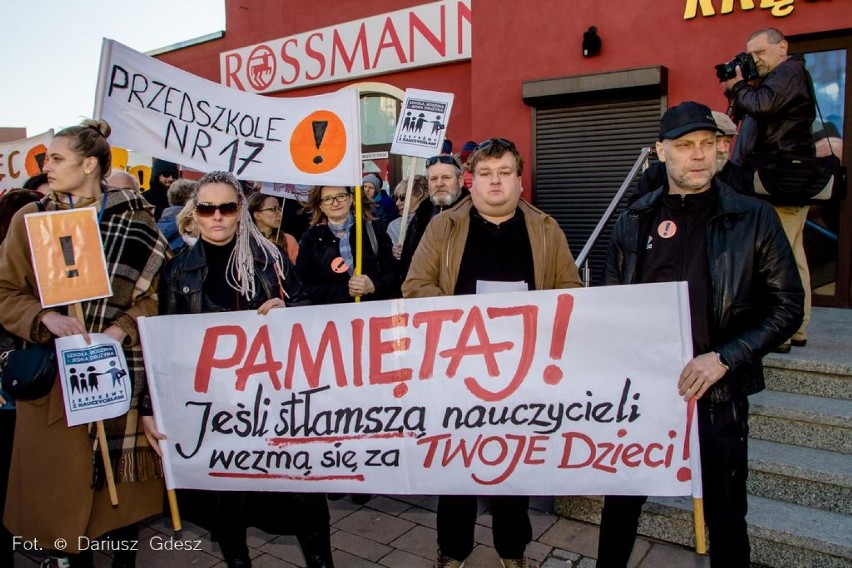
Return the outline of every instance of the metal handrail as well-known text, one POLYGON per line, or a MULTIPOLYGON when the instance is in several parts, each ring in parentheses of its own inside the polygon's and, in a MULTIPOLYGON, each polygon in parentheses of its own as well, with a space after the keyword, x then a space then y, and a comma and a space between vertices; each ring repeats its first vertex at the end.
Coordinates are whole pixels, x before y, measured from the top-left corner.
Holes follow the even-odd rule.
POLYGON ((587 258, 604 228, 609 221, 617 206, 623 196, 638 174, 640 169, 647 160, 652 149, 646 147, 641 149, 640 154, 601 218, 576 260, 577 266, 583 266, 584 278, 584 283, 587 288, 590 282, 590 271, 588 265, 587 258))

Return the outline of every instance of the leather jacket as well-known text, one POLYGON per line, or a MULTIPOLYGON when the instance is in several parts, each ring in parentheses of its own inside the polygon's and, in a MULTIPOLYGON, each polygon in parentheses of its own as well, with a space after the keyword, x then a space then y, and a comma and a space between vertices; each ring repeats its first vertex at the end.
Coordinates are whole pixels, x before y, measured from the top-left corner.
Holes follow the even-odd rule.
MULTIPOLYGON (((203 246, 200 240, 193 247, 184 249, 165 266, 159 285, 159 311, 160 315, 177 314, 203 313, 211 311, 211 305, 205 301, 203 286, 207 273, 207 265, 203 246)), ((249 300, 247 309, 257 309, 266 301, 280 296, 278 279, 272 264, 266 262, 265 255, 253 244, 252 251, 256 268, 255 277, 258 284, 255 296, 249 300)), ((282 250, 284 268, 284 272, 281 280, 286 294, 284 298, 286 306, 302 306, 310 303, 302 285, 285 254, 282 250)))
POLYGON ((736 119, 745 118, 732 155, 732 160, 739 165, 748 166, 751 157, 754 152, 769 153, 779 152, 804 156, 813 156, 815 152, 812 130, 812 125, 817 115, 810 77, 805 66, 804 58, 800 55, 793 55, 773 69, 755 88, 744 81, 737 82, 729 92, 736 119))
MULTIPOLYGON (((714 350, 731 369, 703 395, 712 402, 719 402, 759 392, 765 387, 761 358, 793 334, 802 321, 804 296, 803 288, 789 243, 778 218, 771 206, 756 199, 741 195, 714 178, 713 183, 719 190, 716 210, 708 223, 707 246, 711 291, 711 312, 708 318, 714 350)), ((605 274, 605 282, 609 285, 638 283, 645 249, 655 213, 667 188, 663 186, 639 200, 622 213, 615 224, 605 274)))

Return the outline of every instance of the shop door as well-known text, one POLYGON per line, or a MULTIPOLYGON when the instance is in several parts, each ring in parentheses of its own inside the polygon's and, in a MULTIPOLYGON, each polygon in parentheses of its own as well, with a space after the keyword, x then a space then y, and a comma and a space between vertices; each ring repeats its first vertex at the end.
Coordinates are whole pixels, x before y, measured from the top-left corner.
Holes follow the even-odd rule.
MULTIPOLYGON (((642 148, 652 146, 658 135, 662 104, 660 95, 648 98, 621 100, 605 103, 572 104, 549 107, 534 107, 535 134, 534 202, 537 206, 554 217, 566 233, 572 253, 576 256, 580 252, 639 155, 642 148)), ((592 285, 602 283, 607 250, 614 221, 626 205, 628 191, 592 250, 588 258, 592 285)))
MULTIPOLYGON (((804 54, 813 82, 824 124, 818 115, 813 127, 818 155, 826 155, 832 152, 839 156, 844 165, 850 165, 848 145, 843 146, 852 129, 847 118, 852 105, 846 82, 852 57, 852 34, 805 41, 790 41, 790 52, 804 54)), ((847 186, 847 197, 839 201, 834 201, 818 206, 811 206, 803 235, 811 278, 813 305, 824 306, 850 307, 852 260, 852 200, 848 196, 847 186)))

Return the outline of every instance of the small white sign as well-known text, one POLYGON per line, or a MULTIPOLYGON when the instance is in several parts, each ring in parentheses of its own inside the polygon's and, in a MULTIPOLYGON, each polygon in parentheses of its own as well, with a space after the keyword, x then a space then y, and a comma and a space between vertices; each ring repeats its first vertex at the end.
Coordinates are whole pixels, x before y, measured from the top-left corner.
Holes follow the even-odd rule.
POLYGON ((374 160, 379 159, 386 159, 389 157, 389 153, 386 151, 379 151, 377 152, 362 153, 362 158, 361 156, 362 161, 374 160))
POLYGON ((391 148, 391 153, 401 155, 428 158, 440 153, 445 136, 454 97, 453 93, 447 93, 414 89, 407 89, 405 97, 391 148))
POLYGON ((127 365, 121 345, 109 335, 98 333, 90 334, 92 344, 86 344, 82 335, 57 338, 55 343, 59 362, 59 374, 64 397, 66 419, 69 427, 112 418, 126 414, 129 410, 132 390, 127 365))

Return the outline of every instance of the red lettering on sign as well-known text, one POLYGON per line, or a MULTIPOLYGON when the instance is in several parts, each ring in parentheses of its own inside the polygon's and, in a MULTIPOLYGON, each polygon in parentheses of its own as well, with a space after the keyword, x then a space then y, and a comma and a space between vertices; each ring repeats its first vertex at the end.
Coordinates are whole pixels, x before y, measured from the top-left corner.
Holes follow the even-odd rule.
POLYGON ((387 371, 382 371, 382 356, 392 353, 409 350, 411 342, 410 337, 402 337, 389 341, 383 341, 381 335, 383 331, 394 328, 407 327, 409 314, 403 313, 387 317, 377 317, 369 319, 370 335, 370 373, 369 378, 371 384, 384 384, 410 380, 413 375, 413 371, 410 367, 387 371))
POLYGON ((213 369, 227 369, 235 366, 241 361, 246 349, 247 341, 245 331, 239 326, 215 326, 206 330, 196 367, 194 382, 194 388, 196 392, 207 393, 211 374, 213 369), (220 359, 215 358, 217 348, 220 338, 230 337, 234 338, 236 345, 233 353, 228 357, 220 359))
POLYGON ((255 374, 263 373, 267 373, 275 390, 281 390, 281 383, 277 373, 283 368, 283 363, 274 360, 272 354, 272 348, 270 340, 268 326, 263 324, 253 340, 245 362, 236 372, 237 381, 236 388, 239 391, 244 391, 249 377, 255 374), (262 352, 263 350, 263 361, 258 364, 258 358, 262 352))
POLYGON ((514 343, 509 341, 491 344, 480 308, 475 305, 469 313, 461 331, 455 348, 445 350, 440 353, 441 357, 450 359, 447 371, 447 377, 455 376, 462 359, 469 356, 481 356, 484 360, 489 376, 495 377, 499 375, 499 368, 494 354, 513 348, 514 343), (471 335, 475 332, 480 343, 472 345, 469 344, 471 335))
POLYGON ((235 87, 243 91, 246 90, 239 78, 238 74, 242 68, 242 56, 238 53, 228 53, 225 56, 224 66, 225 64, 225 85, 231 87, 235 87))
POLYGON ((280 76, 280 80, 283 85, 289 85, 297 81, 299 77, 301 69, 299 60, 295 57, 291 56, 287 51, 288 46, 291 45, 298 47, 298 39, 292 38, 283 42, 280 51, 281 60, 293 69, 292 78, 286 79, 283 73, 280 76))
POLYGON ((457 31, 458 45, 457 54, 461 55, 465 52, 464 41, 464 36, 463 29, 465 21, 468 27, 472 25, 472 12, 470 7, 466 6, 463 2, 459 1, 457 4, 457 11, 458 15, 457 20, 457 31))
MULTIPOLYGON (((643 464, 651 468, 663 467, 667 468, 671 467, 674 449, 674 442, 665 446, 665 457, 661 460, 652 459, 650 452, 664 450, 664 445, 657 443, 651 443, 646 446, 636 443, 625 445, 620 442, 596 442, 589 436, 580 432, 568 432, 562 434, 564 441, 563 453, 558 468, 563 469, 576 469, 590 466, 595 469, 614 474, 618 472, 618 466, 623 465, 629 468, 637 468, 643 464), (575 447, 575 440, 579 445, 575 447)), ((623 439, 627 434, 626 429, 619 429, 616 436, 623 439)), ((677 435, 675 431, 669 431, 669 438, 674 439, 677 435)))
MULTIPOLYGON (((481 386, 473 377, 466 377, 465 385, 471 393, 483 400, 492 402, 505 399, 517 390, 522 383, 528 372, 533 360, 537 335, 537 323, 538 307, 533 305, 502 308, 488 308, 487 312, 490 319, 511 316, 522 316, 522 330, 523 344, 517 367, 514 375, 507 386, 502 390, 495 392, 490 391, 481 386)), ((515 345, 511 342, 507 342, 511 348, 515 345)))
POLYGON ((326 61, 324 54, 313 47, 313 42, 316 38, 321 41, 325 38, 321 32, 312 33, 306 40, 305 47, 305 52, 310 58, 315 60, 319 65, 319 70, 316 74, 306 73, 305 77, 309 80, 315 80, 321 77, 325 73, 326 61))
POLYGON ((426 330, 424 351, 419 374, 419 379, 428 379, 432 377, 434 373, 434 365, 437 348, 444 322, 449 321, 455 323, 460 320, 464 312, 460 309, 450 309, 446 310, 439 310, 416 313, 413 318, 413 324, 414 328, 418 328, 422 324, 426 323, 426 330))
POLYGON ((342 387, 347 385, 339 336, 335 322, 328 322, 322 333, 317 351, 316 358, 312 357, 311 351, 303 328, 301 324, 294 324, 292 330, 285 373, 284 385, 287 390, 292 390, 294 372, 298 354, 304 374, 310 389, 319 387, 319 381, 326 353, 330 348, 337 385, 342 387))
POLYGON ((370 70, 367 44, 366 25, 362 22, 350 54, 348 54, 337 29, 333 31, 331 62, 331 76, 335 76, 338 56, 339 55, 345 67, 347 72, 351 72, 358 51, 361 51, 362 64, 363 70, 370 70))
POLYGON ((373 68, 377 67, 378 63, 383 51, 387 48, 393 48, 396 53, 397 58, 400 63, 407 63, 406 57, 392 19, 387 16, 380 38, 380 42, 376 51, 372 64, 373 68))
POLYGON ((424 39, 434 48, 436 52, 442 56, 446 56, 446 5, 441 4, 440 9, 440 28, 441 34, 440 39, 436 35, 432 33, 427 24, 423 23, 418 17, 415 12, 409 12, 409 61, 415 61, 415 29, 420 32, 420 36, 424 39))

